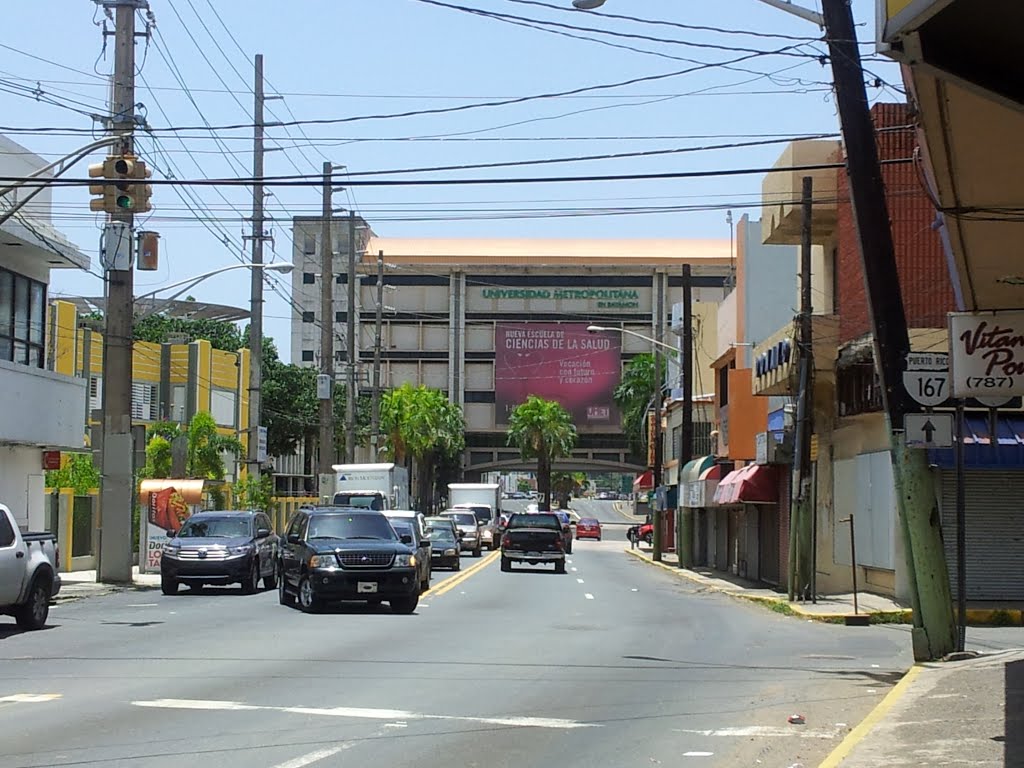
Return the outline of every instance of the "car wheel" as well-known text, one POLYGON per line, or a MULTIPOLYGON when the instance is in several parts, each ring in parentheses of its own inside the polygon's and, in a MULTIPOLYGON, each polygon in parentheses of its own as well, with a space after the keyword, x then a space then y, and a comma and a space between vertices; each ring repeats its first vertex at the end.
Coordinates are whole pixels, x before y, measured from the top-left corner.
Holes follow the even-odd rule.
POLYGON ((644 542, 649 545, 653 545, 653 535, 654 534, 651 533, 644 535, 643 540, 644 542))
POLYGON ((51 586, 51 582, 48 576, 40 575, 33 582, 29 592, 27 601, 16 610, 15 617, 18 626, 27 630, 38 630, 45 626, 48 616, 51 586))
POLYGON ((572 554, 572 543, 570 542, 566 550, 566 554, 572 554))
POLYGON ((260 577, 259 568, 259 562, 258 557, 254 556, 250 565, 249 572, 243 579, 241 583, 241 589, 244 594, 253 594, 258 590, 260 577))
POLYGON ((312 583, 309 578, 304 576, 300 581, 298 592, 298 600, 301 610, 307 613, 314 613, 318 611, 320 606, 319 602, 313 590, 312 583))
POLYGON ((179 585, 175 578, 161 576, 161 590, 164 595, 174 595, 178 593, 179 585))
POLYGON ((286 584, 286 580, 283 574, 281 574, 277 586, 278 590, 279 602, 281 605, 290 606, 294 605, 295 598, 287 591, 286 584))
POLYGON ((602 536, 597 536, 596 539, 596 541, 600 542, 602 540, 601 537, 602 536))
POLYGON ((430 587, 430 576, 428 572, 428 576, 421 582, 420 587, 421 592, 426 592, 430 587))
POLYGON ((273 563, 269 574, 263 577, 263 584, 266 589, 271 590, 275 589, 277 586, 278 576, 276 563, 273 563))
POLYGON ((510 572, 512 569, 511 564, 511 560, 503 555, 501 558, 501 572, 510 572))
POLYGON ((555 573, 560 574, 566 574, 566 565, 564 560, 562 561, 555 561, 555 573))
POLYGON ((419 596, 414 595, 408 597, 394 598, 389 601, 392 611, 397 614, 407 615, 414 612, 418 604, 419 596))
POLYGON ((473 552, 473 558, 477 558, 481 557, 482 553, 482 548, 478 545, 476 549, 473 552))
POLYGON ((461 569, 461 559, 457 558, 452 566, 452 570, 456 571, 460 571, 461 569))

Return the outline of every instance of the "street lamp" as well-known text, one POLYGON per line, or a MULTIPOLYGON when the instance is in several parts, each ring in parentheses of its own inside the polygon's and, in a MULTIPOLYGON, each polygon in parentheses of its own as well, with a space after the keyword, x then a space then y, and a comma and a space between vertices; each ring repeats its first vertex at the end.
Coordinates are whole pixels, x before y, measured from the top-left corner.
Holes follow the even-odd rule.
POLYGON ((668 350, 678 355, 680 351, 669 344, 629 329, 618 327, 605 327, 597 325, 588 325, 586 330, 590 333, 605 332, 614 332, 634 336, 650 343, 654 345, 668 350))
MULTIPOLYGON (((276 271, 284 274, 289 273, 294 269, 294 265, 290 263, 257 264, 249 262, 244 262, 237 264, 229 265, 167 285, 158 288, 151 291, 134 297, 136 303, 143 299, 154 297, 159 293, 172 289, 182 287, 175 295, 166 300, 170 301, 204 280, 222 273, 236 269, 250 268, 276 271)), ((141 319, 137 316, 136 320, 141 319)))
MULTIPOLYGON (((814 11, 794 4, 789 0, 759 0, 761 2, 813 23, 824 28, 824 19, 822 15, 814 11)), ((594 10, 603 6, 606 0, 573 0, 572 4, 574 8, 581 10, 594 10)))

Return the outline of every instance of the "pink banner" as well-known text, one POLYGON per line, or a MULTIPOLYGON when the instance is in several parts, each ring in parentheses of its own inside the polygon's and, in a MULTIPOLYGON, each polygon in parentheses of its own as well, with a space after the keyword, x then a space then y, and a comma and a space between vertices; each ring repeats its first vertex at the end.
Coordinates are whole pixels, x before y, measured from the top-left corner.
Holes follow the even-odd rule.
POLYGON ((495 336, 496 354, 495 372, 496 424, 507 424, 510 412, 531 394, 560 403, 572 415, 577 428, 618 426, 620 417, 613 400, 613 393, 621 378, 621 335, 613 332, 588 333, 586 324, 531 323, 498 323, 495 336))

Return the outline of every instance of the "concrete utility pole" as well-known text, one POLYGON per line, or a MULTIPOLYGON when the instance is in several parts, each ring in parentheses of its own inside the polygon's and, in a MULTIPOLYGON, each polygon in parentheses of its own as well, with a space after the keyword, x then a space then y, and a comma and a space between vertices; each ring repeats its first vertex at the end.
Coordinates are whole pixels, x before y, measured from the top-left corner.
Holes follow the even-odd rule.
MULTIPOLYGON (((663 353, 654 346, 654 371, 656 390, 654 400, 654 466, 652 470, 653 493, 652 514, 653 527, 652 558, 655 562, 662 562, 664 545, 662 527, 663 516, 658 506, 658 492, 662 484, 663 447, 662 426, 663 384, 662 361, 663 353)), ((664 277, 660 272, 656 274, 656 306, 655 337, 660 343, 664 332, 665 308, 665 284, 664 277)))
MULTIPOLYGON (((127 263, 108 264, 105 274, 106 292, 103 347, 102 438, 102 476, 100 494, 101 520, 97 580, 106 583, 131 583, 133 563, 132 530, 132 513, 134 501, 133 444, 131 426, 132 382, 133 292, 132 260, 130 252, 127 263)), ((108 0, 103 7, 115 9, 115 50, 111 126, 111 132, 120 137, 119 145, 115 145, 115 154, 125 156, 134 155, 135 101, 135 64, 136 10, 149 8, 146 0, 108 0)), ((130 243, 134 217, 132 209, 111 212, 109 221, 120 223, 124 230, 118 230, 108 225, 106 232, 125 231, 130 243)))
POLYGON ((348 230, 347 310, 346 314, 347 324, 346 411, 346 434, 345 445, 347 463, 355 463, 356 426, 356 371, 358 348, 356 333, 356 261, 355 234, 356 224, 354 211, 349 211, 348 230))
POLYGON ((330 377, 331 388, 327 393, 328 397, 320 399, 319 459, 318 472, 322 475, 331 474, 335 456, 334 441, 333 383, 335 374, 333 336, 334 323, 333 292, 334 276, 332 234, 332 163, 323 162, 322 195, 322 228, 320 248, 321 254, 321 373, 330 377))
POLYGON ((371 461, 376 461, 379 442, 380 400, 381 358, 382 336, 382 329, 384 261, 384 252, 379 250, 377 258, 377 282, 375 316, 375 334, 373 368, 370 443, 372 452, 371 461))
POLYGON ((810 454, 813 375, 812 312, 812 244, 813 178, 805 175, 802 181, 802 209, 800 281, 801 293, 799 321, 799 363, 798 396, 791 489, 788 596, 790 600, 807 598, 811 579, 810 568, 810 487, 811 465, 810 454))
POLYGON ((259 454, 259 427, 261 423, 261 390, 263 347, 263 284, 264 274, 261 266, 263 262, 264 221, 264 186, 261 180, 264 175, 264 101, 263 54, 256 54, 254 62, 254 143, 253 172, 252 215, 251 260, 254 265, 251 270, 250 321, 249 345, 250 353, 248 394, 249 398, 247 432, 247 471, 251 476, 259 477, 261 463, 263 459, 259 454))
POLYGON ((692 289, 691 264, 682 264, 682 301, 683 327, 681 357, 680 363, 682 374, 682 414, 678 455, 678 473, 677 486, 679 493, 677 504, 679 519, 677 526, 677 555, 680 568, 693 568, 693 521, 692 510, 684 506, 684 479, 682 472, 686 464, 692 460, 693 444, 693 390, 692 386, 693 358, 692 289))
POLYGON ((822 0, 823 16, 845 149, 851 200, 872 324, 875 363, 881 386, 883 405, 888 417, 899 520, 903 530, 913 609, 913 650, 916 661, 942 658, 956 648, 956 632, 950 586, 932 478, 925 450, 907 448, 903 428, 904 415, 914 408, 901 383, 905 355, 911 350, 900 285, 888 209, 852 11, 849 0, 822 0))

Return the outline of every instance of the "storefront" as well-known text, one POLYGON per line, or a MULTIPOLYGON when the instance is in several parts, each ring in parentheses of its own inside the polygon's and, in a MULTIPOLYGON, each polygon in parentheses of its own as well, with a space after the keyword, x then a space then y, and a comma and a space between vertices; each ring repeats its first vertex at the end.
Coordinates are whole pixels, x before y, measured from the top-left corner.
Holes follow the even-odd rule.
MULTIPOLYGON (((966 416, 964 441, 967 599, 971 601, 1024 601, 1024 518, 1020 501, 1024 484, 1024 417, 999 417, 995 444, 990 438, 988 419, 980 414, 966 416)), ((930 462, 938 467, 939 496, 944 543, 953 596, 957 596, 956 549, 956 476, 953 450, 930 450, 930 462)))
POLYGON ((722 467, 715 463, 715 456, 709 455, 692 460, 684 465, 679 477, 678 487, 679 505, 690 510, 693 529, 693 561, 695 565, 705 565, 709 564, 708 547, 708 534, 709 526, 707 505, 711 503, 717 483, 722 475, 722 467))
POLYGON ((717 505, 715 567, 741 577, 753 580, 761 580, 763 547, 774 548, 774 553, 765 553, 767 575, 778 577, 778 534, 770 535, 762 545, 762 517, 778 532, 778 488, 777 469, 767 465, 749 464, 727 474, 719 483, 714 496, 717 505))

